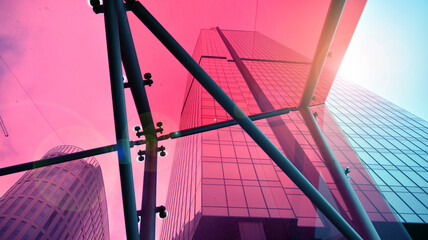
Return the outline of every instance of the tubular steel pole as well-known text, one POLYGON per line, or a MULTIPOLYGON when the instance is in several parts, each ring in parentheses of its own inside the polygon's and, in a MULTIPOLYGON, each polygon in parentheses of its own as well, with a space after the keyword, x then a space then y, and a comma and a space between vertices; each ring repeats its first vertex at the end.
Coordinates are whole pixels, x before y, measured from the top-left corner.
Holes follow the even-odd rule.
POLYGON ((357 227, 364 239, 380 239, 370 219, 351 185, 330 146, 311 111, 308 108, 302 109, 300 111, 305 122, 324 160, 325 164, 333 178, 343 199, 346 204, 357 227))
POLYGON ((14 173, 38 168, 66 162, 84 158, 115 151, 117 150, 117 144, 111 145, 78 152, 60 156, 51 158, 43 159, 26 163, 16 165, 7 167, 0 169, 0 176, 14 173))
MULTIPOLYGON (((110 145, 96 148, 51 158, 39 160, 21 164, 5 167, 0 169, 0 176, 11 174, 19 172, 38 168, 52 165, 75 160, 98 155, 107 153, 112 152, 117 150, 117 144, 110 145)), ((229 121, 220 122, 216 123, 179 131, 172 132, 166 135, 160 136, 158 140, 175 139, 191 135, 213 130, 231 126, 238 124, 235 120, 227 120, 229 121)), ((253 115, 248 117, 253 121, 289 113, 291 109, 292 111, 297 109, 292 109, 284 108, 286 109, 281 109, 263 113, 253 115)), ((130 141, 130 145, 131 149, 135 145, 146 144, 146 140, 140 140, 138 141, 130 141)))
POLYGON ((147 10, 138 2, 131 2, 131 9, 134 13, 162 43, 179 61, 200 83, 213 97, 238 123, 249 135, 264 151, 288 176, 301 190, 326 216, 342 233, 345 236, 350 239, 362 239, 358 234, 343 218, 297 169, 278 149, 228 96, 193 59, 147 10))
POLYGON ((119 162, 119 166, 124 214, 127 239, 138 239, 138 230, 135 197, 133 179, 128 132, 128 127, 127 123, 124 92, 121 59, 119 45, 118 27, 117 20, 117 12, 114 0, 104 0, 104 12, 107 44, 112 96, 117 146, 119 162))
POLYGON ((342 14, 346 1, 347 0, 331 0, 331 2, 327 14, 319 40, 317 46, 311 66, 307 81, 299 107, 307 107, 309 106, 313 96, 327 56, 334 36, 342 14))
POLYGON ((380 239, 380 238, 360 201, 344 173, 342 168, 309 108, 312 99, 327 56, 344 8, 346 0, 332 0, 327 14, 317 47, 308 77, 307 81, 300 104, 300 112, 321 154, 324 161, 338 188, 340 193, 353 217, 355 225, 365 239, 380 239))
POLYGON ((143 193, 141 206, 140 239, 151 240, 155 240, 156 206, 157 165, 157 139, 156 132, 149 104, 145 89, 143 80, 130 29, 125 7, 122 0, 115 0, 118 11, 117 15, 119 28, 120 42, 120 46, 124 68, 126 72, 129 84, 146 140, 146 153, 143 186, 143 193))
MULTIPOLYGON (((231 126, 238 124, 235 120, 228 120, 226 121, 220 122, 206 125, 189 129, 186 129, 170 133, 169 135, 171 139, 174 139, 191 135, 204 132, 218 129, 231 126)), ((253 121, 254 121, 280 115, 289 113, 291 111, 288 109, 279 109, 281 110, 276 110, 268 112, 257 114, 251 116, 247 116, 253 121)))

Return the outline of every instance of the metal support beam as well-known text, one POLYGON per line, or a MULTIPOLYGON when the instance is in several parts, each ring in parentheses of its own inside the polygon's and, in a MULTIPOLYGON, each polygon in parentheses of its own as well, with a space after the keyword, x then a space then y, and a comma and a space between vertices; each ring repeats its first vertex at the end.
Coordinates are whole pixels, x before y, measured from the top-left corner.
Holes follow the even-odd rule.
POLYGON ((309 182, 298 170, 281 152, 245 114, 194 60, 179 44, 163 27, 147 10, 140 2, 130 2, 130 8, 134 13, 160 41, 179 61, 199 82, 210 94, 238 123, 249 135, 280 168, 302 191, 326 216, 342 233, 345 236, 350 239, 362 239, 358 234, 309 182))
MULTIPOLYGON (((15 165, 3 168, 0 169, 0 176, 38 168, 52 165, 75 160, 98 155, 115 151, 117 150, 117 145, 115 144, 87 150, 86 150, 61 156, 29 162, 27 163, 15 165)), ((230 120, 183 130, 174 132, 158 137, 158 141, 169 139, 175 139, 196 134, 218 129, 225 127, 233 126, 239 124, 234 120, 230 120)), ((290 109, 286 108, 284 109, 276 110, 264 113, 255 114, 248 117, 253 121, 264 119, 289 113, 290 110, 295 111, 298 109, 290 109)), ((130 146, 131 148, 137 145, 146 144, 146 140, 139 140, 137 141, 130 141, 130 146)))
POLYGON ((104 12, 109 66, 112 96, 115 127, 119 165, 119 166, 124 214, 127 239, 138 240, 138 230, 136 208, 134 188, 128 132, 124 91, 123 82, 121 58, 120 52, 118 26, 117 19, 117 9, 114 0, 104 0, 104 12))
POLYGON ((338 25, 347 0, 332 0, 330 4, 314 57, 300 104, 300 111, 305 122, 323 158, 325 163, 337 186, 341 195, 353 217, 355 225, 365 239, 380 239, 366 212, 352 187, 344 173, 342 168, 339 163, 326 139, 316 121, 309 108, 312 99, 321 74, 338 25))
POLYGON ((106 153, 112 152, 117 150, 117 145, 115 144, 113 145, 105 146, 101 147, 69 154, 51 158, 38 160, 39 161, 34 161, 26 163, 15 165, 3 168, 0 169, 0 176, 19 172, 34 169, 52 165, 61 163, 75 160, 89 157, 106 153))
MULTIPOLYGON (((170 133, 169 135, 171 139, 174 139, 187 136, 204 132, 212 130, 214 130, 239 124, 236 120, 227 120, 229 121, 225 121, 206 125, 189 129, 187 129, 170 133)), ((290 109, 286 108, 284 109, 276 110, 264 113, 256 114, 251 116, 247 116, 253 121, 254 121, 280 115, 289 113, 290 109)), ((292 110, 296 110, 298 109, 294 109, 292 110)))
POLYGON ((359 199, 346 176, 343 169, 340 165, 329 144, 312 113, 309 108, 303 108, 299 110, 320 152, 325 164, 331 175, 347 207, 351 214, 354 223, 364 239, 380 239, 380 238, 359 199))
POLYGON ((156 204, 157 167, 157 139, 156 132, 149 104, 145 89, 143 80, 130 29, 125 6, 122 0, 116 0, 119 30, 120 40, 120 46, 123 64, 128 80, 129 85, 144 133, 146 141, 146 150, 143 187, 142 205, 141 208, 143 210, 140 225, 140 239, 151 240, 155 240, 156 204))
POLYGON ((344 8, 346 0, 331 0, 331 2, 327 14, 320 37, 318 43, 314 56, 311 67, 306 84, 301 101, 299 107, 308 107, 310 104, 312 99, 320 76, 327 56, 332 42, 344 8))
MULTIPOLYGON (((15 165, 3 168, 0 169, 0 176, 38 168, 52 165, 75 160, 98 155, 115 151, 117 150, 117 146, 115 143, 114 145, 110 145, 87 150, 51 158, 15 165)), ((184 130, 178 131, 173 132, 165 135, 159 136, 157 140, 160 141, 168 139, 175 139, 196 134, 231 126, 239 124, 234 120, 225 121, 184 130)), ((286 108, 248 116, 253 121, 264 119, 289 113, 291 111, 295 111, 298 109, 296 108, 290 109, 286 108)), ((137 141, 130 141, 130 146, 131 148, 138 145, 146 144, 146 140, 139 140, 137 141)))

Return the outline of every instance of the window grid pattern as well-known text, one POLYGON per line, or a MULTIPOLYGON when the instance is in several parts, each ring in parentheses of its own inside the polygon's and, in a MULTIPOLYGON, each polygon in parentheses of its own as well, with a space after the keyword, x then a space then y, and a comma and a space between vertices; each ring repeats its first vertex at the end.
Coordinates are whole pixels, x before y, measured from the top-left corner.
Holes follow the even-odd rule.
MULTIPOLYGON (((6 221, 0 221, 0 235, 6 239, 12 239, 12 235, 17 239, 32 239, 37 236, 49 239, 66 239, 70 238, 77 239, 109 239, 107 211, 106 201, 101 169, 94 157, 90 158, 63 163, 27 171, 17 182, 0 200, 0 219, 16 219, 13 225, 3 231, 6 221), (79 237, 74 234, 79 228, 83 233, 79 237), (85 193, 80 195, 76 193, 80 188, 85 193), (75 188, 71 189, 71 182, 77 183, 75 188), (92 235, 96 232, 98 233, 97 238, 92 235), (72 218, 79 215, 81 218, 72 218), (98 229, 93 228, 98 225, 98 229)), ((80 151, 81 149, 71 146, 59 146, 46 153, 43 159, 80 151)))
POLYGON ((199 38, 198 43, 199 41, 200 45, 201 56, 218 57, 225 57, 223 58, 231 59, 230 55, 227 49, 223 43, 222 42, 220 37, 214 29, 202 29, 199 38))
MULTIPOLYGON (((276 109, 287 107, 297 107, 300 103, 307 80, 311 66, 311 61, 296 52, 257 32, 233 31, 222 31, 232 45, 234 49, 247 67, 265 94, 276 109)), ((328 68, 324 68, 320 76, 311 105, 312 106, 324 103, 330 90, 335 77, 335 72, 330 71, 328 68)))
MULTIPOLYGON (((175 153, 170 180, 166 205, 168 208, 169 215, 164 221, 162 226, 163 230, 160 237, 162 239, 191 239, 193 235, 200 218, 201 210, 201 151, 200 153, 201 145, 200 135, 191 135, 193 136, 184 137, 178 140, 175 153), (182 184, 184 182, 187 184, 182 184)), ((196 82, 190 86, 188 94, 188 100, 184 106, 180 123, 180 129, 186 129, 201 125, 201 106, 200 104, 203 99, 201 96, 201 88, 200 84, 196 82)), ((193 79, 188 80, 193 82, 193 79)))
MULTIPOLYGON (((303 81, 309 69, 307 65, 306 71, 294 71, 289 68, 290 63, 280 63, 269 61, 246 61, 247 66, 260 87, 274 108, 285 107, 289 107, 290 105, 280 106, 281 99, 286 104, 291 104, 291 106, 296 106, 300 100, 300 95, 304 88, 303 81), (291 97, 284 99, 282 97, 287 94, 290 96, 290 93, 298 93, 291 97), (287 77, 295 81, 284 82, 287 77), (294 86, 301 84, 299 89, 294 86), (298 100, 293 103, 293 97, 298 100), (289 89, 284 91, 284 87, 289 89), (265 84, 270 82, 270 85, 265 84)), ((304 171, 314 166, 310 163, 318 158, 306 151, 306 156, 311 156, 308 162, 305 157, 300 157, 300 159, 296 159, 296 155, 303 155, 295 151, 302 148, 303 142, 296 143, 291 139, 311 139, 311 137, 302 120, 296 117, 287 125, 298 122, 301 125, 298 130, 306 129, 304 133, 300 132, 300 136, 295 133, 290 134, 287 130, 283 130, 280 134, 276 135, 282 146, 286 152, 287 157, 299 168, 300 163, 306 165, 301 169, 302 173, 318 188, 322 188, 317 184, 324 184, 323 181, 310 180, 320 172, 325 180, 330 180, 329 188, 334 190, 335 186, 326 168, 322 164, 317 167, 317 171, 304 171)), ((362 168, 359 172, 356 172, 355 176, 361 176, 359 179, 367 178, 364 183, 372 186, 363 188, 366 190, 373 190, 369 195, 373 197, 372 201, 378 206, 374 208, 369 201, 365 201, 365 196, 359 193, 364 200, 364 204, 371 210, 370 214, 372 219, 382 221, 395 221, 395 219, 390 217, 391 211, 387 206, 366 171, 362 168), (376 197, 380 198, 376 202, 376 197), (386 217, 382 217, 381 213, 386 217)), ((333 145, 340 143, 341 150, 350 147, 340 130, 334 135, 335 142, 330 142, 333 145)), ((321 77, 326 77, 331 78, 335 77, 326 69, 321 77)), ((362 166, 359 162, 358 158, 353 158, 355 164, 362 166)), ((298 116, 298 114, 288 114, 285 118, 293 116, 298 116)), ((240 43, 241 39, 236 38, 232 41, 240 43)), ((332 127, 336 126, 333 120, 329 122, 332 127)), ((336 194, 336 199, 340 199, 340 195, 336 194)), ((282 130, 275 126, 275 131, 282 130)), ((293 64, 300 67, 302 64, 293 64)), ((261 108, 265 107, 270 108, 266 106, 260 106, 261 108)), ((326 82, 321 79, 321 83, 326 82)), ((277 123, 269 125, 279 125, 277 123)), ((312 141, 312 146, 316 145, 312 141)), ((348 157, 351 159, 352 154, 348 157)), ((327 96, 328 90, 325 93, 327 96)), ((290 129, 290 126, 285 127, 290 129)))
MULTIPOLYGON (((319 214, 307 198, 238 125, 178 139, 177 147, 167 200, 170 217, 164 221, 161 239, 188 239, 193 237, 199 222, 204 216, 221 217, 280 219, 298 219, 297 223, 298 227, 331 227, 325 217, 319 214)), ((287 107, 296 107, 300 101, 310 67, 306 58, 258 33, 239 31, 223 31, 275 109, 287 107)), ((299 112, 294 112, 278 117, 285 126, 287 136, 280 140, 270 119, 260 120, 255 123, 286 155, 309 178, 317 179, 311 181, 340 213, 348 220, 352 218, 347 209, 299 112)), ((376 176, 372 179, 366 165, 362 163, 348 141, 327 108, 323 106, 313 107, 313 111, 336 156, 342 165, 351 169, 349 180, 373 221, 397 222, 394 213, 385 201, 376 185, 377 181, 376 176)), ((206 55, 194 54, 202 67, 247 115, 261 113, 260 107, 250 91, 246 82, 230 56, 219 56, 218 52, 210 53, 208 49, 206 55)), ((189 75, 186 97, 183 107, 180 129, 184 129, 232 119, 197 82, 189 75)), ((324 103, 336 73, 326 70, 322 74, 312 105, 324 103)), ((213 42, 222 40, 216 36, 216 29, 203 31, 197 45, 204 44, 206 49, 221 45, 213 42)), ((341 234, 332 230, 331 238, 341 234)), ((414 130, 414 134, 423 134, 422 130, 414 130)), ((332 109, 333 116, 338 111, 332 109)), ((196 46, 199 52, 202 46, 196 46)))
POLYGON ((327 102, 332 114, 349 141, 387 200, 402 222, 417 223, 428 223, 428 123, 380 97, 352 83, 337 78, 333 86, 327 102))
MULTIPOLYGON (((220 37, 215 30, 211 29, 202 29, 198 38, 196 46, 192 55, 195 60, 199 62, 202 57, 217 58, 224 58, 231 59, 230 55, 227 49, 221 41, 220 37)), ((186 95, 183 106, 183 109, 186 104, 187 96, 189 90, 194 81, 193 76, 189 73, 188 77, 185 91, 186 95)))
POLYGON ((311 61, 309 58, 305 57, 291 49, 286 47, 275 41, 257 32, 249 31, 244 31, 222 30, 224 34, 229 40, 236 51, 239 57, 245 59, 251 59, 277 61, 299 62, 302 63, 310 63, 311 61))
POLYGON ((243 61, 261 88, 263 92, 267 97, 275 109, 297 107, 300 102, 310 68, 310 64, 299 64, 281 63, 261 61, 243 61))

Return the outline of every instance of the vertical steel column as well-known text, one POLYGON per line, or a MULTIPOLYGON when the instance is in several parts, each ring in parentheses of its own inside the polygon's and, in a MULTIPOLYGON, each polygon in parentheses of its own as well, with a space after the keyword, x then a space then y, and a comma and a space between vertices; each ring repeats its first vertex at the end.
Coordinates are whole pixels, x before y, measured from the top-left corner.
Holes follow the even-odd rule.
POLYGON ((132 169, 130 153, 130 147, 128 133, 128 128, 126 116, 126 110, 122 74, 121 58, 120 54, 119 43, 118 29, 116 8, 114 0, 104 0, 104 12, 107 44, 112 96, 117 146, 118 153, 123 205, 127 238, 130 239, 138 239, 138 230, 136 208, 132 169))
POLYGON ((313 115, 309 108, 311 102, 320 76, 338 25, 346 2, 346 0, 332 0, 330 4, 317 47, 300 104, 300 111, 305 122, 321 154, 324 161, 338 188, 340 193, 354 220, 355 225, 362 235, 364 239, 381 239, 376 231, 365 210, 344 173, 344 172, 327 141, 313 115))
POLYGON ((134 13, 162 43, 214 98, 238 123, 249 135, 264 151, 289 177, 302 191, 326 216, 339 230, 345 236, 350 239, 362 239, 359 235, 310 183, 298 170, 278 149, 228 96, 211 78, 178 43, 163 27, 139 2, 132 2, 131 9, 134 13))
POLYGON ((129 84, 133 97, 134 101, 144 133, 146 140, 146 153, 144 173, 142 202, 141 206, 140 239, 151 240, 155 240, 156 203, 157 169, 157 141, 156 132, 149 104, 145 89, 143 80, 130 29, 125 7, 122 0, 115 0, 118 13, 117 12, 120 40, 120 46, 124 68, 126 72, 129 84))

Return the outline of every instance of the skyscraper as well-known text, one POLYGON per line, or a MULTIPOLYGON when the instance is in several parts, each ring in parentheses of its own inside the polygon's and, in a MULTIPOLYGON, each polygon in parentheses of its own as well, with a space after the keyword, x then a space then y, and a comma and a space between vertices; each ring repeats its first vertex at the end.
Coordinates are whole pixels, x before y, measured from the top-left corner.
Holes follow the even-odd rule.
POLYGON ((357 154, 386 199, 402 223, 406 223, 406 227, 410 227, 428 223, 428 123, 420 118, 355 84, 340 79, 336 79, 326 103, 335 119, 357 154))
MULTIPOLYGON (((163 224, 161 239, 306 239, 310 238, 321 239, 342 238, 341 234, 275 164, 268 157, 238 125, 183 138, 178 141, 166 206, 170 214, 163 224)), ((292 50, 257 32, 226 30, 216 29, 202 30, 193 56, 205 70, 239 106, 248 115, 285 108, 291 111, 287 114, 256 121, 256 124, 321 193, 351 225, 353 217, 344 203, 340 192, 327 169, 315 143, 297 108, 310 70, 311 59, 292 50)), ((357 154, 364 160, 364 150, 377 157, 375 150, 352 148, 359 141, 351 139, 360 133, 347 130, 359 128, 357 123, 344 130, 346 137, 337 123, 325 103, 337 70, 336 59, 330 59, 322 73, 311 106, 311 110, 340 163, 344 168, 354 189, 373 223, 382 237, 404 234, 398 222, 405 216, 410 220, 416 217, 422 222, 421 212, 406 209, 396 218, 395 214, 400 212, 397 197, 406 197, 425 210, 424 201, 427 195, 424 189, 409 185, 399 187, 411 187, 417 194, 411 197, 408 192, 397 196, 394 188, 380 187, 389 191, 381 193, 376 185, 382 185, 379 180, 385 172, 392 171, 398 174, 402 173, 392 166, 381 166, 382 162, 362 162, 357 154), (381 194, 392 197, 391 205, 398 208, 391 209, 381 194), (370 175, 375 170, 379 170, 374 177, 375 182, 370 175)), ((181 118, 180 128, 184 129, 229 120, 229 116, 201 86, 189 75, 181 118)), ((355 91, 361 94, 372 95, 345 83, 338 83, 337 95, 330 98, 330 105, 335 104, 334 116, 358 119, 360 113, 368 120, 372 115, 362 107, 348 115, 343 112, 357 102, 340 104, 350 98, 340 97, 340 86, 348 91, 355 91)), ((417 155, 423 158, 426 148, 422 142, 420 147, 415 146, 412 154, 406 150, 390 150, 396 154, 417 155)), ((361 120, 364 131, 369 131, 372 126, 379 129, 382 125, 370 125, 369 121, 361 120)), ((396 176, 404 179, 404 175, 415 174, 412 169, 406 168, 407 172, 396 176)), ((392 141, 390 133, 384 132, 387 139, 392 141)), ((381 151, 386 154, 388 146, 384 145, 381 151)), ((391 108, 390 103, 379 114, 391 108)), ((416 134, 423 133, 427 129, 420 129, 416 134)), ((422 174, 417 176, 424 182, 422 174)), ((398 142, 404 139, 394 138, 398 142)), ((379 97, 375 100, 384 102, 379 97)), ((383 121, 380 117, 376 121, 383 121)))
MULTIPOLYGON (((109 239, 109 231, 106 198, 101 169, 98 163, 93 157, 68 162, 49 166, 28 171, 8 190, 0 200, 0 233, 1 239, 109 239)), ((43 159, 77 152, 82 150, 74 146, 63 145, 51 149, 44 155, 43 159)))

